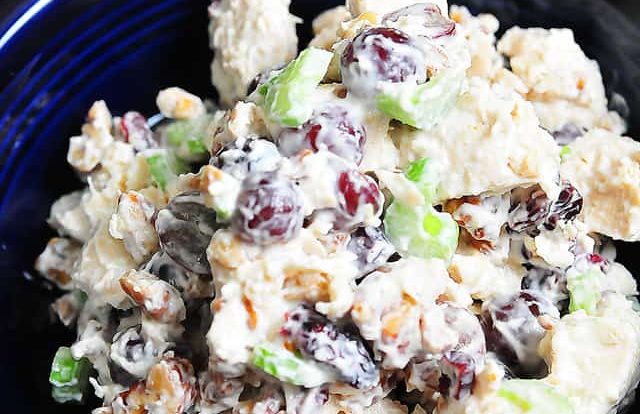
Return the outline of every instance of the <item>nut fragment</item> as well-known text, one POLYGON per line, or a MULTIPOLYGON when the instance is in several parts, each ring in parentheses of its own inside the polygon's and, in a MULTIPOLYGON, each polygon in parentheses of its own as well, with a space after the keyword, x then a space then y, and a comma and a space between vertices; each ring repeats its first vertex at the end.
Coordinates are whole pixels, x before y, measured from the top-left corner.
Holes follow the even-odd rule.
POLYGON ((121 195, 118 201, 118 205, 115 212, 112 216, 109 227, 109 231, 112 237, 123 240, 125 248, 137 263, 143 263, 147 261, 154 252, 158 250, 159 243, 155 228, 152 222, 156 211, 154 205, 147 201, 143 195, 135 191, 130 191, 121 195))
POLYGON ((203 103, 200 98, 178 87, 170 87, 159 92, 156 99, 156 103, 163 115, 169 118, 183 120, 187 120, 194 119, 205 114, 205 108, 203 103))
POLYGON ((44 250, 37 259, 35 265, 36 270, 43 276, 54 283, 62 289, 70 289, 72 282, 71 275, 75 263, 80 256, 81 246, 80 244, 70 239, 57 237, 51 239, 44 250))
POLYGON ((180 414, 186 412, 194 405, 197 395, 197 387, 193 367, 188 360, 174 357, 170 353, 151 368, 146 380, 137 382, 117 397, 112 404, 113 414, 143 414, 151 412, 160 412, 168 414, 180 414))
POLYGON ((145 271, 130 270, 120 277, 120 285, 123 290, 142 310, 146 314, 157 321, 165 323, 172 323, 184 320, 186 316, 186 310, 182 299, 178 291, 168 283, 145 271))

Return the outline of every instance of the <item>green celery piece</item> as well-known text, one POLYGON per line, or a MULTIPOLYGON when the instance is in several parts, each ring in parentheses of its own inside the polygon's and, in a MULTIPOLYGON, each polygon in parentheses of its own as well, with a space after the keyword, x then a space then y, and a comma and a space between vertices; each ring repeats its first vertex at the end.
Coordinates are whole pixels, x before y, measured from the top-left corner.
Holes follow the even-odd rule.
POLYGON ((602 272, 598 269, 592 269, 584 273, 576 275, 567 275, 567 287, 569 291, 570 300, 569 311, 574 312, 580 310, 584 310, 587 314, 592 315, 596 313, 597 305, 601 298, 601 289, 599 281, 603 277, 602 272))
POLYGON ((146 159, 149 166, 150 173, 153 183, 159 188, 164 191, 166 190, 167 186, 171 179, 173 172, 169 165, 168 159, 166 153, 157 153, 150 156, 146 159))
POLYGON ((175 121, 166 127, 166 135, 168 139, 169 143, 175 146, 180 146, 192 133, 192 127, 189 121, 175 121))
POLYGON ((437 196, 438 187, 440 180, 438 167, 437 169, 434 161, 428 158, 424 158, 411 162, 405 171, 405 175, 410 181, 414 182, 423 195, 427 204, 432 204, 437 196))
POLYGON ((88 378, 91 365, 89 361, 85 358, 77 360, 73 358, 70 348, 66 347, 60 347, 54 357, 50 373, 49 381, 52 386, 52 395, 55 400, 62 403, 69 402, 81 402, 88 383, 88 378))
POLYGON ((458 245, 459 228, 457 224, 449 214, 439 212, 430 206, 410 207, 396 200, 388 207, 384 220, 385 232, 398 251, 402 254, 425 258, 439 258, 449 263, 458 245))
POLYGON ((212 117, 207 115, 194 120, 182 121, 175 121, 168 125, 165 133, 168 141, 176 150, 177 155, 181 158, 187 159, 191 159, 195 157, 199 159, 202 156, 208 155, 208 150, 206 146, 203 142, 207 127, 212 117))
POLYGON ((563 145, 559 153, 561 161, 562 162, 564 162, 566 159, 571 153, 571 149, 569 145, 563 145))
POLYGON ((259 93, 264 96, 264 108, 269 119, 284 126, 291 127, 296 127, 304 123, 311 117, 313 110, 313 103, 310 97, 325 75, 332 58, 332 53, 317 48, 307 48, 301 54, 281 71, 277 72, 260 88, 259 93))
POLYGON ((574 410, 568 398, 557 391, 551 386, 539 380, 512 379, 504 382, 498 392, 498 396, 506 401, 510 406, 509 414, 574 414, 574 410))
POLYGON ((322 369, 318 365, 303 359, 298 355, 287 350, 268 343, 263 343, 254 348, 252 359, 252 364, 259 369, 281 381, 295 385, 309 388, 318 386, 335 380, 334 376, 328 369, 322 369))
POLYGON ((378 109, 389 116, 403 123, 418 129, 429 129, 435 126, 450 110, 455 104, 460 93, 464 78, 464 72, 457 70, 443 70, 425 83, 418 85, 411 83, 385 83, 376 99, 378 109))
POLYGON ((188 171, 188 165, 183 161, 174 156, 174 154, 168 150, 164 149, 165 150, 155 150, 145 158, 149 167, 149 171, 153 184, 155 185, 163 191, 166 191, 168 184, 177 177, 177 175, 188 171))
POLYGON ((187 147, 190 153, 194 155, 201 155, 208 154, 208 150, 207 148, 200 139, 195 139, 187 141, 187 147))

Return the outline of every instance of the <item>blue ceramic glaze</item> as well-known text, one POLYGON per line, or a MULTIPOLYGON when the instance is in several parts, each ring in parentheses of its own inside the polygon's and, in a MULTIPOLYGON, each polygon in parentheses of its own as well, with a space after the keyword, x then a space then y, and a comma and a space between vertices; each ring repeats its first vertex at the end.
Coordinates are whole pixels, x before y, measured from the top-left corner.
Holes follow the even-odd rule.
MULTIPOLYGON (((104 98, 115 115, 133 108, 149 116, 155 113, 155 95, 160 88, 176 85, 206 97, 216 97, 209 81, 209 66, 212 55, 208 48, 206 0, 33 0, 23 2, 16 13, 0 27, 0 316, 0 412, 41 413, 87 413, 88 407, 61 407, 52 403, 47 378, 51 358, 58 345, 72 343, 74 335, 60 326, 49 314, 49 303, 58 293, 34 274, 32 264, 52 233, 45 223, 51 203, 62 194, 82 186, 65 161, 68 138, 78 133, 87 110, 93 101, 104 98)), ((505 25, 572 27, 588 55, 599 60, 607 85, 629 99, 631 133, 640 137, 640 81, 640 35, 635 27, 602 1, 585 1, 517 0, 465 0, 474 12, 489 11, 497 14, 505 25)), ((293 2, 293 12, 308 21, 298 32, 308 40, 310 17, 340 1, 300 0, 293 2)), ((634 260, 632 247, 624 247, 621 254, 624 262, 636 273, 640 273, 640 262, 634 260)))

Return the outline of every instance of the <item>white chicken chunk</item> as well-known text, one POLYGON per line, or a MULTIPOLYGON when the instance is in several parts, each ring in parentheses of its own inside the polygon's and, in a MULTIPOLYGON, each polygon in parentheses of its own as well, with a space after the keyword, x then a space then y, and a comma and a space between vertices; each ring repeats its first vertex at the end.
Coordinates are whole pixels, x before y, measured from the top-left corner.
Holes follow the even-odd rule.
POLYGON ((604 86, 598 63, 588 58, 574 39, 573 32, 569 29, 548 29, 536 28, 524 29, 517 27, 508 30, 498 44, 498 50, 509 58, 513 72, 521 78, 529 89, 527 97, 534 105, 542 126, 551 131, 558 131, 568 124, 587 129, 595 127, 604 127, 620 134, 624 129, 624 124, 618 115, 608 111, 604 86))
POLYGON ((589 231, 604 234, 615 239, 630 241, 640 240, 640 144, 629 137, 622 137, 604 130, 597 129, 588 133, 570 145, 561 167, 561 174, 576 187, 584 198, 582 217, 589 231))
POLYGON ((540 346, 540 350, 549 364, 551 372, 545 381, 567 396, 575 407, 580 407, 580 412, 586 414, 604 414, 623 397, 626 390, 633 380, 640 358, 640 354, 637 345, 640 340, 640 332, 637 327, 640 317, 628 307, 626 319, 621 319, 620 315, 590 316, 581 311, 565 316, 544 339, 540 346))
POLYGON ((211 19, 210 28, 210 42, 215 55, 212 65, 212 74, 213 84, 217 88, 222 104, 229 107, 247 95, 247 89, 251 82, 258 74, 283 65, 295 58, 297 51, 296 25, 299 19, 289 13, 290 0, 222 0, 213 2, 209 9, 211 19))
POLYGON ((338 6, 322 13, 315 18, 312 25, 315 37, 310 41, 310 46, 331 50, 332 45, 339 40, 338 32, 341 28, 341 24, 351 18, 351 14, 345 6, 338 6))
POLYGON ((394 129, 391 134, 400 146, 402 165, 417 159, 428 158, 439 161, 442 173, 436 201, 442 201, 467 195, 477 195, 483 193, 500 194, 519 186, 528 186, 539 183, 551 197, 555 197, 559 190, 556 183, 559 166, 558 147, 551 136, 538 125, 538 120, 530 103, 525 101, 518 95, 491 86, 487 81, 480 78, 472 78, 469 83, 468 90, 459 97, 456 105, 437 126, 429 130, 394 129))

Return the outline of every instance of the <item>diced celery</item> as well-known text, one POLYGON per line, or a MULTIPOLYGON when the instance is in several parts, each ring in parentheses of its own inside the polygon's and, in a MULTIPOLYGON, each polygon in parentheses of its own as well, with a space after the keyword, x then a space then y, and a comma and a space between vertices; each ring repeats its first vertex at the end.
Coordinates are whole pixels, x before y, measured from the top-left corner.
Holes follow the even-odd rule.
POLYGON ((53 360, 50 374, 49 381, 52 386, 52 397, 59 402, 81 402, 83 398, 84 392, 87 386, 90 367, 89 361, 85 358, 77 360, 73 358, 70 348, 66 347, 60 347, 56 353, 53 360))
POLYGON ((187 147, 189 151, 190 154, 195 155, 206 155, 208 154, 208 150, 207 148, 200 139, 194 139, 196 140, 191 140, 187 141, 187 147))
POLYGON ((458 225, 448 213, 441 213, 430 206, 410 207, 396 200, 387 209, 384 221, 385 231, 390 240, 401 254, 410 255, 425 258, 438 258, 446 261, 450 261, 457 247, 459 232, 458 225))
POLYGON ((284 382, 309 388, 315 387, 335 380, 335 374, 328 368, 321 367, 316 363, 302 359, 300 356, 285 349, 272 344, 265 343, 255 347, 253 353, 252 361, 253 365, 270 375, 275 377, 284 382))
POLYGON ((150 156, 146 159, 149 166, 149 169, 152 180, 155 185, 162 190, 165 191, 173 173, 169 165, 166 154, 158 153, 150 156))
POLYGON ((428 158, 423 158, 410 163, 405 172, 406 177, 411 181, 414 182, 423 195, 427 204, 431 204, 435 199, 437 195, 437 191, 440 180, 439 174, 439 170, 436 165, 435 161, 428 158))
POLYGON ((153 184, 165 192, 169 183, 175 179, 176 179, 177 175, 188 171, 188 169, 184 162, 178 159, 168 150, 154 150, 146 156, 146 160, 149 167, 149 171, 153 184))
POLYGON ((564 145, 566 146, 562 146, 562 147, 559 154, 560 156, 561 162, 564 162, 566 159, 571 153, 571 149, 569 145, 564 145))
POLYGON ((575 275, 569 272, 567 276, 567 287, 569 291, 570 301, 569 309, 571 313, 582 309, 588 314, 592 315, 596 313, 597 305, 601 298, 601 286, 600 281, 603 276, 602 272, 598 269, 592 269, 584 273, 575 275))
POLYGON ((279 124, 290 127, 295 127, 301 125, 311 117, 313 109, 313 102, 310 98, 325 75, 333 55, 330 52, 314 48, 308 48, 301 52, 299 56, 281 71, 277 72, 260 88, 259 93, 264 96, 264 105, 266 113, 270 120, 279 124))
POLYGON ((211 121, 211 117, 208 115, 191 120, 183 121, 177 121, 173 122, 166 127, 165 134, 168 142, 173 148, 177 156, 182 159, 189 161, 199 161, 205 158, 209 155, 209 151, 204 143, 204 139, 208 126, 211 121))
POLYGON ((443 70, 425 83, 418 85, 411 83, 385 83, 377 98, 377 105, 380 110, 391 117, 403 123, 419 129, 428 129, 434 127, 449 111, 455 104, 460 93, 464 77, 464 72, 453 70, 443 70))
POLYGON ((573 414, 574 411, 568 398, 557 391, 551 386, 539 380, 534 380, 513 379, 504 382, 498 392, 498 396, 508 403, 510 407, 509 413, 516 414, 524 413, 531 414, 573 414))

